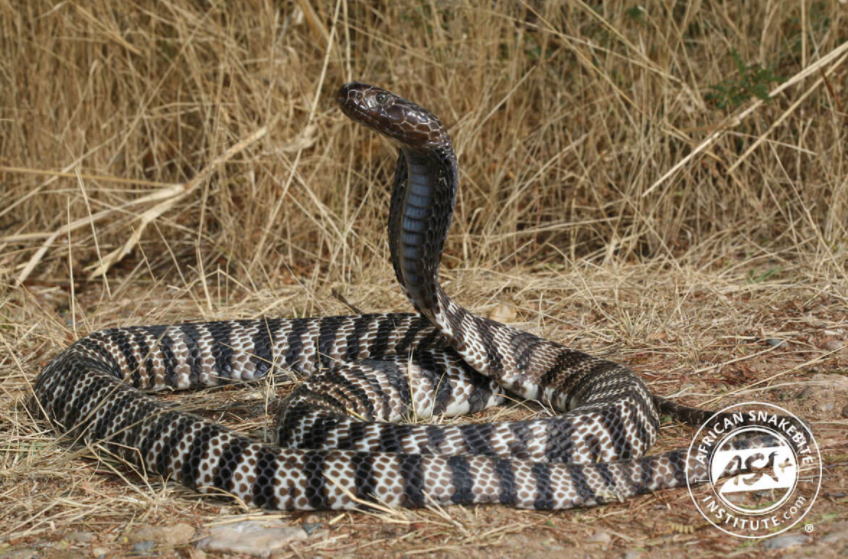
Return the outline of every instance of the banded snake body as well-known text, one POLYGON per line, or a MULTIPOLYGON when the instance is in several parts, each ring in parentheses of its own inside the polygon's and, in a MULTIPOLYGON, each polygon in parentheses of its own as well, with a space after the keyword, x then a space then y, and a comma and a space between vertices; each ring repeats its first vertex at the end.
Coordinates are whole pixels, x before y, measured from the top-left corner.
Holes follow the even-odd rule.
POLYGON ((398 280, 417 313, 375 314, 298 319, 263 319, 107 329, 83 337, 52 360, 38 376, 35 391, 38 404, 57 430, 99 444, 128 461, 203 493, 232 495, 245 504, 276 509, 356 509, 374 501, 393 507, 485 503, 499 503, 528 509, 566 509, 608 502, 708 478, 704 467, 687 461, 684 449, 646 457, 658 434, 660 411, 690 424, 700 424, 709 414, 652 396, 642 381, 627 368, 476 315, 455 303, 439 286, 438 267, 453 211, 458 179, 457 162, 447 130, 432 113, 381 88, 354 82, 342 86, 337 98, 345 115, 390 139, 399 149, 388 224, 391 259, 398 280), (280 405, 277 426, 279 446, 264 445, 221 425, 163 403, 148 392, 166 389, 183 390, 257 379, 286 370, 306 379, 280 405), (504 403, 504 395, 541 401, 559 413, 555 417, 511 422, 456 424, 394 423, 409 417, 457 416, 504 403))

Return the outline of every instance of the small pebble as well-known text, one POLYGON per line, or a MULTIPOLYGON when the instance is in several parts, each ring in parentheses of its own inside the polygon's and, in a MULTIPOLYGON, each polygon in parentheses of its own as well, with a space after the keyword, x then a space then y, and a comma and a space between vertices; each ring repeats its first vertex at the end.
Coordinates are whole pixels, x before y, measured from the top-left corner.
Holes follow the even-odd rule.
POLYGON ((786 340, 772 338, 768 338, 767 340, 766 338, 766 344, 772 347, 784 347, 788 345, 786 340))
POLYGON ((322 527, 323 523, 319 522, 307 522, 302 524, 302 528, 309 537, 317 530, 322 527))
POLYGON ((64 539, 75 542, 89 542, 93 539, 94 535, 89 532, 71 532, 65 535, 64 539))
POLYGON ((170 526, 150 526, 146 525, 140 526, 133 530, 127 537, 128 543, 133 544, 150 541, 160 544, 173 546, 183 544, 191 541, 195 533, 195 529, 190 525, 183 523, 178 523, 170 526))
POLYGON ((823 343, 823 348, 828 351, 836 351, 840 350, 844 348, 845 344, 844 342, 839 340, 832 339, 827 341, 823 343))
POLYGON ((133 545, 133 553, 145 553, 151 550, 155 547, 156 544, 157 543, 151 540, 139 542, 133 545))
POLYGON ((91 551, 93 557, 97 559, 102 557, 106 557, 109 553, 109 548, 103 547, 94 547, 91 551))
POLYGON ((488 318, 497 322, 505 323, 514 322, 517 316, 516 310, 514 306, 506 303, 500 303, 488 312, 488 318))
POLYGON ((233 524, 214 526, 210 529, 210 535, 199 542, 197 547, 202 550, 245 554, 265 557, 270 556, 272 552, 288 546, 293 541, 305 540, 308 536, 302 528, 288 525, 277 519, 246 521, 233 524))
POLYGON ((610 543, 612 539, 611 535, 604 531, 598 531, 585 540, 588 542, 595 543, 600 543, 605 545, 610 543))
POLYGON ((833 543, 845 540, 848 540, 848 525, 845 523, 840 523, 833 527, 833 529, 829 533, 822 537, 821 542, 828 543, 833 543))
POLYGON ((763 547, 772 550, 784 549, 803 545, 812 541, 809 536, 803 535, 788 534, 769 539, 764 542, 763 547))

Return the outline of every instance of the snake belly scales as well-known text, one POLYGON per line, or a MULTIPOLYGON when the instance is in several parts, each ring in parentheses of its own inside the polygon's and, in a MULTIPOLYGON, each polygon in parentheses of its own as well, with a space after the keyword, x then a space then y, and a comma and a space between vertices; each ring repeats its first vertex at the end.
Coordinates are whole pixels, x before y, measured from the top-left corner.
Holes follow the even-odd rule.
POLYGON ((374 502, 393 507, 459 504, 498 503, 526 509, 566 509, 604 503, 709 478, 705 467, 687 459, 684 449, 646 457, 658 434, 660 411, 689 424, 701 424, 710 414, 653 396, 639 378, 627 368, 476 315, 456 304, 440 287, 437 270, 453 211, 458 178, 456 157, 446 130, 432 112, 378 87, 354 82, 342 86, 337 98, 345 115, 389 138, 399 149, 388 224, 391 257, 396 276, 417 313, 356 315, 315 318, 238 320, 175 325, 114 328, 87 335, 62 352, 41 371, 35 386, 37 404, 56 430, 94 444, 140 467, 203 493, 233 496, 245 504, 282 510, 357 509, 374 502), (214 422, 182 411, 148 394, 161 389, 184 390, 259 379, 283 370, 306 379, 278 406, 277 446, 262 444, 214 422), (467 414, 503 403, 505 396, 539 400, 558 414, 544 419, 488 423, 454 424, 394 423, 406 419, 467 414))

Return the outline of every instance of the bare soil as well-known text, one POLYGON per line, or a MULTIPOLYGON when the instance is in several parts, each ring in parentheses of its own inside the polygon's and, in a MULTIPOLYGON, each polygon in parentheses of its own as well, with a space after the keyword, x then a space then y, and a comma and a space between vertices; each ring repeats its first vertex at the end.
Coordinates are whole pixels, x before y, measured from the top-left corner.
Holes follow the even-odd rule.
MULTIPOLYGON (((137 525, 187 523, 198 528, 197 539, 207 526, 267 514, 297 525, 321 522, 316 535, 281 556, 389 556, 482 557, 495 553, 507 557, 627 557, 720 556, 840 556, 839 547, 820 540, 830 532, 845 531, 848 477, 846 435, 848 349, 825 349, 848 338, 844 295, 829 294, 823 286, 786 284, 779 281, 751 283, 744 272, 733 275, 682 270, 659 271, 649 267, 619 266, 531 273, 520 269, 496 275, 478 270, 453 271, 447 285, 483 314, 503 303, 515 309, 515 321, 532 331, 632 365, 657 393, 671 395, 685 403, 714 409, 747 399, 775 403, 812 422, 825 467, 821 493, 805 523, 813 526, 809 542, 796 549, 768 551, 761 544, 727 536, 705 523, 683 488, 596 508, 555 513, 518 511, 497 506, 397 512, 391 514, 332 512, 277 514, 245 509, 219 499, 195 496, 188 490, 155 478, 145 479, 124 464, 104 460, 93 450, 58 442, 45 423, 30 415, 25 406, 35 375, 46 360, 74 336, 67 290, 53 286, 16 291, 5 302, 3 413, 4 505, 0 517, 3 533, 0 552, 34 548, 59 556, 71 550, 90 557, 93 547, 119 558, 133 550, 125 538, 137 525), (81 531, 95 535, 91 542, 70 542, 68 534, 81 531), (786 340, 786 345, 771 347, 767 339, 786 340)), ((108 325, 252 316, 279 301, 303 300, 301 286, 259 288, 253 291, 212 292, 214 305, 210 312, 200 288, 126 286, 107 297, 101 284, 85 284, 75 293, 78 333, 108 325)), ((286 394, 293 384, 284 381, 164 397, 261 439, 269 437, 269 419, 265 413, 273 396, 286 394)), ((391 281, 346 286, 347 299, 364 310, 405 308, 391 281)), ((472 417, 472 421, 542 416, 548 412, 532 404, 519 403, 472 417)), ((665 422, 657 451, 687 446, 693 434, 689 428, 665 422)), ((315 306, 328 314, 346 311, 331 294, 313 293, 315 306)), ((187 544, 174 548, 153 548, 157 556, 191 557, 200 553, 187 544)), ((285 314, 302 314, 296 303, 285 314)), ((791 534, 806 534, 800 524, 791 534)))

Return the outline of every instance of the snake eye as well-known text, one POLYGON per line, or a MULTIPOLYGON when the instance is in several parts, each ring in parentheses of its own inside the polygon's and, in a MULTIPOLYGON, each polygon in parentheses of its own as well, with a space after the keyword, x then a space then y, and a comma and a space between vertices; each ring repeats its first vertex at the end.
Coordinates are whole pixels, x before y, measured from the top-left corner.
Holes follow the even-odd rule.
POLYGON ((388 95, 385 93, 377 93, 375 97, 375 99, 380 105, 385 104, 388 100, 388 95))

